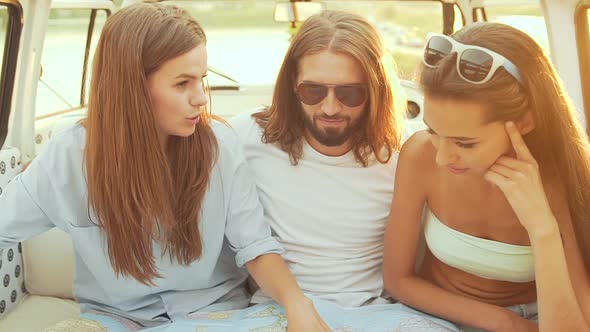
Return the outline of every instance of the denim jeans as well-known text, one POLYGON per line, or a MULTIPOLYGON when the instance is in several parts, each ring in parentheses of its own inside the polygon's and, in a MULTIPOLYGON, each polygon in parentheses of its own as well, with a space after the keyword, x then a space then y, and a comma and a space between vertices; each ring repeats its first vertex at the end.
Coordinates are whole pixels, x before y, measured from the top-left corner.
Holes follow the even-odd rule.
MULTIPOLYGON (((537 303, 530 303, 526 304, 512 305, 505 308, 514 312, 520 316, 529 320, 533 321, 538 322, 538 312, 537 303)), ((485 331, 480 329, 462 326, 458 327, 464 332, 480 332, 485 331)))

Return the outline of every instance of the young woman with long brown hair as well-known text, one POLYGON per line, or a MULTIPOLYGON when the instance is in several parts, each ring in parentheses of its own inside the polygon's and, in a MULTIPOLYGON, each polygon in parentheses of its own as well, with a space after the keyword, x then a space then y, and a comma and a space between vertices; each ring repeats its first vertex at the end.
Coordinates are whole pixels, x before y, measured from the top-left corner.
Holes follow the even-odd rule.
POLYGON ((0 248, 9 246, 53 227, 58 227, 71 234, 76 256, 74 292, 83 313, 93 312, 96 317, 109 317, 122 322, 128 327, 150 327, 181 319, 191 312, 236 309, 248 306, 249 298, 244 286, 247 275, 244 265, 260 286, 286 308, 290 331, 328 330, 308 298, 304 296, 279 254, 281 249, 263 219, 263 212, 245 162, 232 130, 212 117, 207 111, 208 97, 204 80, 207 73, 206 37, 200 25, 184 10, 171 6, 143 3, 124 8, 108 19, 99 41, 94 61, 88 115, 82 122, 58 134, 26 170, 11 181, 0 198, 0 248))
POLYGON ((423 311, 461 324, 465 330, 518 331, 587 331, 590 314, 590 287, 587 269, 590 259, 590 150, 587 137, 576 117, 576 113, 555 69, 541 48, 526 33, 502 24, 482 23, 468 26, 451 36, 431 34, 424 51, 424 67, 421 77, 425 98, 424 121, 430 129, 417 133, 406 142, 400 154, 390 218, 385 240, 384 282, 389 292, 401 302, 423 311), (427 246, 421 268, 416 272, 415 265, 422 229, 427 246))

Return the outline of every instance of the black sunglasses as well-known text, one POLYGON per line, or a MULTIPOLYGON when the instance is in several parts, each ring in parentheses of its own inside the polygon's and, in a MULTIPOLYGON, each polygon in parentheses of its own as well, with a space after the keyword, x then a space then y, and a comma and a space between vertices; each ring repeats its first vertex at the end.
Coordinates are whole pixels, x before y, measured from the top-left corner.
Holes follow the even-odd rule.
POLYGON ((316 105, 327 97, 329 89, 333 88, 335 95, 339 102, 348 107, 356 107, 361 105, 366 101, 368 96, 366 86, 363 84, 346 84, 342 85, 330 84, 320 84, 303 82, 298 85, 295 91, 298 98, 303 104, 310 105, 316 105))

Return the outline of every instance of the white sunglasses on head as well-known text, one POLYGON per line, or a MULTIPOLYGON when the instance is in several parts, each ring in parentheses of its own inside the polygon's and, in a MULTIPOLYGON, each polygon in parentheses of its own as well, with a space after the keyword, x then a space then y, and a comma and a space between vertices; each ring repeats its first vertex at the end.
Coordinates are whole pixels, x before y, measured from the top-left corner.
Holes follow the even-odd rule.
POLYGON ((444 34, 430 33, 427 36, 427 41, 424 49, 423 62, 428 67, 436 67, 441 59, 455 51, 457 54, 457 71, 460 77, 466 81, 475 84, 482 84, 488 82, 496 71, 501 66, 512 76, 522 84, 522 79, 518 68, 510 61, 503 56, 493 51, 483 47, 463 44, 444 34))

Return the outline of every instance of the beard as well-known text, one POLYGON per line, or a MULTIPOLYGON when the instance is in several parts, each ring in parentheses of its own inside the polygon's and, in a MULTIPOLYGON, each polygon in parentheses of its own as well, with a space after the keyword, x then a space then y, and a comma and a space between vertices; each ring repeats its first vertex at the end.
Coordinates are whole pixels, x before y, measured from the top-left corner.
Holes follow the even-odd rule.
POLYGON ((348 141, 354 133, 360 129, 362 120, 364 117, 364 113, 353 123, 351 118, 347 116, 329 116, 325 114, 318 114, 310 115, 304 112, 303 115, 305 128, 311 135, 317 141, 324 146, 333 147, 342 145, 348 141), (342 128, 321 128, 316 121, 319 119, 334 120, 340 120, 345 122, 347 124, 342 128))

